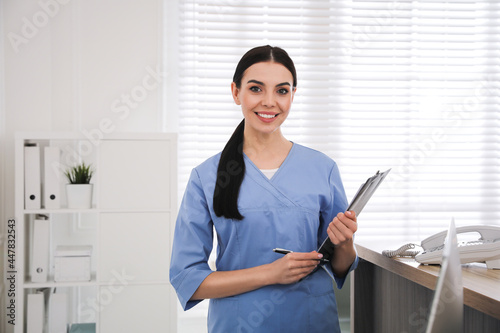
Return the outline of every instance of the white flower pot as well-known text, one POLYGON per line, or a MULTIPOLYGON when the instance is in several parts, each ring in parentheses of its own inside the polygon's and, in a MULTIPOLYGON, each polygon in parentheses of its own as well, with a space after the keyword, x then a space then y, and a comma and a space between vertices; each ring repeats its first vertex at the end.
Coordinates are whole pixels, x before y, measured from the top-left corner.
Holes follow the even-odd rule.
POLYGON ((67 184, 66 189, 68 208, 77 209, 88 209, 92 207, 92 200, 93 184, 67 184))

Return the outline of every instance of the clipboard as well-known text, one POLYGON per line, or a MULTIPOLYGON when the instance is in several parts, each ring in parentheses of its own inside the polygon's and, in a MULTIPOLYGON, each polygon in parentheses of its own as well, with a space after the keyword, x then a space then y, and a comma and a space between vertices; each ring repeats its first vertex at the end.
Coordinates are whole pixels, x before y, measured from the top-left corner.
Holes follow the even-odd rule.
MULTIPOLYGON (((378 171, 371 177, 366 180, 366 182, 361 185, 348 207, 347 210, 351 210, 355 212, 357 218, 365 206, 376 190, 391 170, 391 168, 383 172, 378 171)), ((323 255, 323 259, 330 260, 334 250, 334 245, 327 236, 317 252, 322 253, 323 255)))

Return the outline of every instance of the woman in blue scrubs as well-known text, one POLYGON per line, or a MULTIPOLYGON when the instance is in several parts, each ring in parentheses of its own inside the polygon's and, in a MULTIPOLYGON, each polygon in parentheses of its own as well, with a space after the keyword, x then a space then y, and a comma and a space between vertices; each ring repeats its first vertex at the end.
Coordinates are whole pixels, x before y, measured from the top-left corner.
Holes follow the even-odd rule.
POLYGON ((170 270, 170 280, 184 309, 189 309, 204 299, 209 299, 208 332, 340 332, 332 278, 341 288, 348 273, 357 266, 358 259, 352 238, 357 229, 356 218, 353 212, 346 211, 347 202, 338 167, 334 161, 322 153, 287 140, 281 132, 281 126, 289 114, 297 85, 296 72, 293 62, 285 51, 279 47, 263 46, 252 49, 245 54, 237 65, 231 86, 232 95, 236 104, 241 106, 244 118, 222 151, 192 170, 182 202, 176 223, 170 270), (322 255, 316 251, 327 236, 335 246, 331 261, 325 264, 320 261, 322 255), (217 238, 216 271, 211 270, 207 262, 212 249, 214 230, 217 238), (294 251, 285 255, 273 252, 274 247, 294 251))

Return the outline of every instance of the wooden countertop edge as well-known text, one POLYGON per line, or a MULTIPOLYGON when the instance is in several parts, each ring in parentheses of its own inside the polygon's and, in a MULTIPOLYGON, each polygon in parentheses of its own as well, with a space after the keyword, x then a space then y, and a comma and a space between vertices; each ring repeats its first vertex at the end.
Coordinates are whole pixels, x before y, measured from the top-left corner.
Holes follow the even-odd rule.
MULTIPOLYGON (((416 267, 398 260, 392 259, 384 256, 380 253, 370 249, 360 244, 356 244, 356 248, 358 252, 359 257, 376 265, 429 289, 434 290, 436 285, 440 269, 440 266, 431 265, 429 266, 420 266, 416 267)), ((474 289, 469 282, 470 278, 465 271, 463 276, 464 292, 464 303, 468 306, 495 318, 500 319, 500 299, 496 299, 489 296, 474 289)))

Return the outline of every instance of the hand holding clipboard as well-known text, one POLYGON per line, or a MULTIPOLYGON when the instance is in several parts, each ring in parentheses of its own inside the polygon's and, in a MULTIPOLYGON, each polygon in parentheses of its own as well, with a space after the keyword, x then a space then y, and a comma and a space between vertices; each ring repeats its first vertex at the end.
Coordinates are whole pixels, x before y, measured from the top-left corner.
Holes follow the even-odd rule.
MULTIPOLYGON (((383 172, 376 171, 378 172, 375 175, 367 179, 367 181, 361 185, 356 194, 352 200, 346 211, 354 211, 357 217, 369 200, 378 187, 385 178, 391 169, 387 170, 383 172)), ((318 250, 318 252, 323 254, 323 259, 329 260, 333 254, 334 248, 333 244, 327 236, 318 250)))

